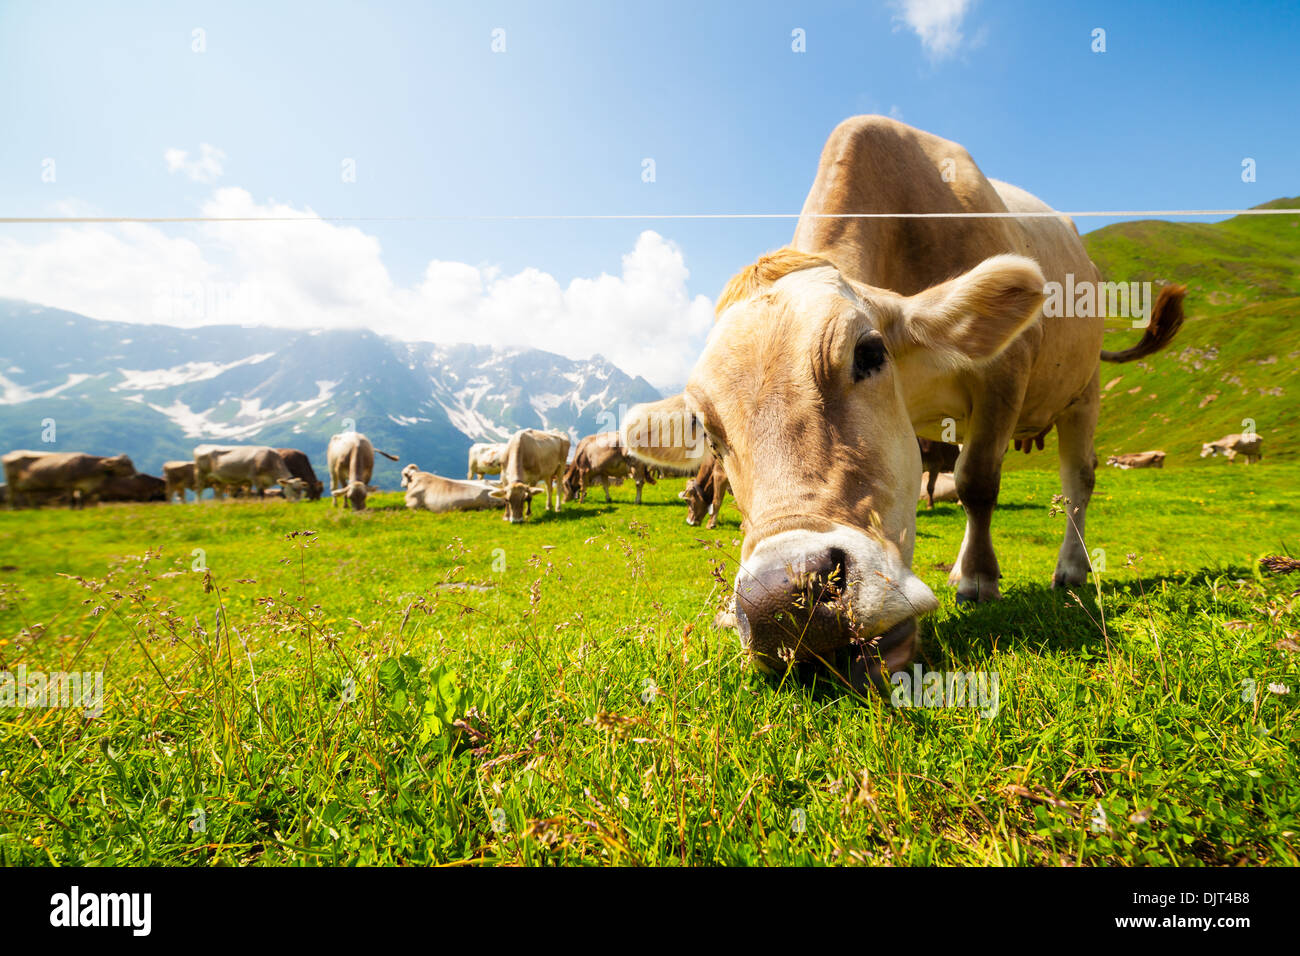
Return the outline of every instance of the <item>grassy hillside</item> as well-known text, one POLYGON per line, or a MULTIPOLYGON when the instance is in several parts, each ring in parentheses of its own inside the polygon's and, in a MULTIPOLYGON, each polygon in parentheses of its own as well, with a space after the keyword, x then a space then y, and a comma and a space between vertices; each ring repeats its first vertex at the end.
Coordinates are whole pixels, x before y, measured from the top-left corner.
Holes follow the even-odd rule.
MULTIPOLYGON (((1295 369, 1300 361, 1300 216, 1240 216, 1215 224, 1149 221, 1115 224, 1084 235, 1085 246, 1107 280, 1119 281, 1175 282, 1187 285, 1186 324, 1168 349, 1139 363, 1101 365, 1103 396, 1096 448, 1102 460, 1113 453, 1163 449, 1168 453, 1166 467, 1224 467, 1223 459, 1199 459, 1201 443, 1246 430, 1244 420, 1251 419, 1264 440, 1265 463, 1300 459, 1300 380, 1295 369)), ((1056 468, 1054 433, 1044 453, 1008 454, 1008 468, 1056 468)), ((1117 321, 1108 331, 1106 348, 1119 349, 1141 337, 1125 323, 1117 321)), ((1262 204, 1274 208, 1300 208, 1300 197, 1262 204)))
MULTIPOLYGON (((1239 216, 1217 223, 1142 221, 1113 224, 1084 235, 1085 247, 1105 278, 1116 281, 1151 281, 1158 284, 1174 282, 1187 285, 1189 313, 1196 316, 1215 315, 1264 301, 1300 296, 1300 215, 1239 216)), ((1300 197, 1275 199, 1256 208, 1300 208, 1300 197)))
POLYGON ((77 710, 0 709, 0 863, 159 864, 387 863, 850 864, 1300 864, 1298 604, 1294 579, 1259 572, 1260 554, 1300 550, 1300 513, 1292 506, 1300 463, 1265 467, 1102 474, 1089 526, 1104 572, 1076 595, 1046 589, 1066 518, 1051 508, 1056 475, 1028 471, 1007 475, 995 527, 1004 570, 1004 602, 959 610, 943 580, 963 533, 960 508, 946 504, 919 516, 915 566, 942 603, 921 625, 924 667, 998 676, 997 707, 900 709, 809 672, 769 681, 743 665, 736 634, 711 625, 739 551, 739 520, 729 499, 717 532, 686 528, 676 480, 647 489, 647 505, 592 502, 515 527, 493 514, 408 514, 396 494, 376 495, 377 509, 356 515, 318 504, 235 502, 0 513, 0 669, 103 671, 104 714, 88 719, 77 710))

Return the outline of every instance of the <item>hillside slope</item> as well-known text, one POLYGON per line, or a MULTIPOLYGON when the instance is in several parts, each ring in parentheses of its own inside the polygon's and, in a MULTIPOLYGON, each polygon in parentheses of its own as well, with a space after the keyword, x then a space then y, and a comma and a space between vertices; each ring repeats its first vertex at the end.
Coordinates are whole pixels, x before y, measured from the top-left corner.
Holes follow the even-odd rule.
MULTIPOLYGON (((1240 216, 1214 224, 1147 221, 1114 224, 1082 236, 1087 250, 1108 281, 1178 282, 1187 286, 1186 323, 1170 347, 1144 361, 1119 365, 1103 363, 1101 373, 1103 396, 1095 449, 1102 461, 1113 453, 1161 449, 1169 453, 1164 467, 1225 467, 1223 459, 1199 459, 1201 443, 1246 430, 1250 419, 1264 440, 1265 461, 1300 459, 1300 384, 1296 370, 1300 357, 1300 215, 1240 216)), ((1043 453, 1007 454, 1009 468, 1057 468, 1054 433, 1043 453)), ((1140 334, 1120 321, 1107 330, 1106 348, 1117 349, 1136 341, 1140 334)), ((1300 198, 1284 198, 1262 204, 1261 208, 1300 208, 1300 198)))
MULTIPOLYGON (((1110 225, 1082 236, 1086 248, 1105 279, 1123 281, 1177 282, 1187 285, 1189 314, 1195 316, 1217 315, 1263 301, 1300 296, 1300 212, 1296 215, 1238 216, 1218 223, 1174 222, 1147 220, 1110 225)), ((1255 208, 1300 208, 1300 198, 1280 198, 1255 208)))

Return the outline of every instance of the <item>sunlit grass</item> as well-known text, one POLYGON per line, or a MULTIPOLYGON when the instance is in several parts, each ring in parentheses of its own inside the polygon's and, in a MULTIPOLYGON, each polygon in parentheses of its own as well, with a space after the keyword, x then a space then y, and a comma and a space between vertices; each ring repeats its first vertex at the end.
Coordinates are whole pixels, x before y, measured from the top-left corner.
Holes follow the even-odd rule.
POLYGON ((0 513, 0 669, 104 670, 107 697, 102 718, 70 710, 0 710, 0 862, 108 864, 317 863, 917 864, 1292 863, 1297 861, 1297 589, 1300 578, 1261 574, 1259 556, 1298 550, 1297 465, 1101 474, 1088 543, 1105 572, 1075 595, 1046 589, 1066 519, 1048 513, 1057 479, 1043 470, 1007 474, 994 527, 1004 574, 1002 603, 958 610, 944 581, 962 533, 958 506, 919 515, 916 567, 943 604, 922 626, 924 667, 999 674, 999 712, 989 720, 973 709, 897 709, 808 672, 777 683, 745 666, 734 633, 711 626, 739 554, 739 518, 729 498, 716 533, 686 527, 674 480, 647 489, 647 504, 587 502, 515 527, 493 514, 408 514, 398 494, 377 495, 364 515, 313 505, 241 503, 0 513))

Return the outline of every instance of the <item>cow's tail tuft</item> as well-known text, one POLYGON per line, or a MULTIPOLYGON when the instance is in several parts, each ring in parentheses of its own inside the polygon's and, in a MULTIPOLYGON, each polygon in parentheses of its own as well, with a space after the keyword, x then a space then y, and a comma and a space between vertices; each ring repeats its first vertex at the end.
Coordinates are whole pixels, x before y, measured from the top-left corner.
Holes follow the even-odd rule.
POLYGON ((1100 356, 1103 361, 1118 363, 1130 362, 1158 352, 1169 344, 1183 324, 1184 318, 1182 303, 1186 290, 1186 285, 1167 285, 1161 289, 1153 308, 1150 321, 1138 343, 1130 348, 1118 352, 1102 350, 1100 356))
POLYGON ((377 453, 392 461, 397 462, 400 460, 398 456, 393 455, 378 449, 374 449, 377 453))

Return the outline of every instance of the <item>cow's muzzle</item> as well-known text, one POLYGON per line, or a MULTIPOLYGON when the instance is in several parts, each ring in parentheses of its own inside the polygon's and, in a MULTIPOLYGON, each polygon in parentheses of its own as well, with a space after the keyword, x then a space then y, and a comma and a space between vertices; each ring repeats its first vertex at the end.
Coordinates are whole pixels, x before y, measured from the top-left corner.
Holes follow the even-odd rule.
POLYGON ((892 553, 862 533, 845 527, 830 532, 786 531, 765 540, 755 547, 736 578, 735 591, 737 620, 743 645, 759 669, 780 672, 795 662, 829 661, 839 649, 860 646, 864 656, 892 670, 907 664, 915 652, 916 618, 938 607, 932 592, 892 553))

